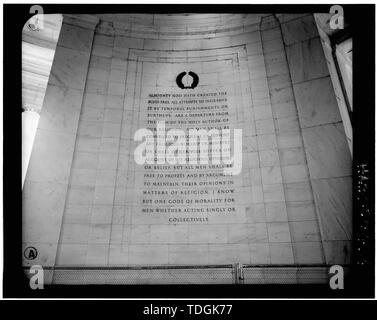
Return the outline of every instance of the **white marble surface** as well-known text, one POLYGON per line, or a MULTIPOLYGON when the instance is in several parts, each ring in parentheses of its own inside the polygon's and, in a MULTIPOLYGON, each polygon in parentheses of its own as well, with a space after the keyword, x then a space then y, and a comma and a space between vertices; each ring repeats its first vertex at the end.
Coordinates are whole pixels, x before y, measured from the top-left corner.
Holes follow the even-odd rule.
POLYGON ((271 263, 274 264, 290 264, 294 263, 294 259, 293 255, 292 244, 290 243, 271 243, 270 245, 270 249, 271 263))
POLYGON ((319 37, 318 38, 314 38, 288 46, 286 47, 286 51, 290 69, 292 80, 294 84, 309 80, 314 79, 330 75, 329 74, 328 70, 324 56, 322 46, 319 37))
POLYGON ((26 180, 33 181, 68 184, 70 171, 72 160, 72 156, 74 149, 75 135, 70 133, 58 132, 40 129, 38 128, 29 164, 28 171, 26 175, 26 180), (50 154, 55 154, 53 159, 50 154))
POLYGON ((316 210, 315 208, 314 201, 297 201, 293 202, 288 202, 286 203, 288 218, 289 221, 298 221, 317 220, 316 210))
POLYGON ((313 191, 316 202, 317 211, 321 222, 321 231, 323 240, 350 240, 352 237, 352 190, 351 177, 340 177, 338 178, 318 179, 312 180, 313 191))
MULTIPOLYGON (((61 46, 58 42, 48 85, 28 170, 23 190, 23 246, 34 245, 38 251, 37 261, 42 265, 55 265, 56 252, 60 250, 58 245, 62 223, 75 143, 84 86, 86 79, 86 72, 89 61, 89 52, 90 46, 85 46, 81 40, 85 36, 93 33, 86 33, 78 28, 65 26, 63 21, 63 31, 60 38, 63 45, 74 47, 78 46, 82 51, 61 46)), ((75 232, 72 228, 70 240, 75 236, 75 232)), ((24 259, 24 263, 28 264, 29 262, 24 259)))
MULTIPOLYGON (((284 46, 280 31, 272 20, 263 24, 263 31, 243 31, 243 27, 234 35, 220 29, 219 34, 208 32, 210 39, 200 39, 198 34, 189 34, 190 41, 170 32, 168 25, 159 30, 161 37, 156 39, 146 30, 147 38, 135 37, 134 31, 124 35, 119 28, 112 37, 104 25, 97 29, 89 64, 86 42, 76 46, 72 36, 74 28, 67 26, 63 46, 58 46, 59 51, 50 81, 51 85, 63 87, 49 101, 51 117, 42 121, 43 129, 74 132, 76 138, 66 158, 56 151, 56 156, 69 166, 69 178, 60 170, 65 187, 69 184, 67 195, 62 189, 60 205, 65 205, 64 217, 61 222, 62 207, 57 208, 55 228, 62 232, 55 264, 98 266, 159 264, 196 264, 265 263, 269 264, 322 263, 324 255, 316 210, 320 211, 320 217, 326 219, 340 206, 346 208, 339 218, 348 221, 349 207, 343 204, 342 191, 349 191, 350 183, 346 180, 345 186, 326 180, 332 175, 349 174, 347 159, 339 163, 339 156, 343 151, 338 124, 301 129, 303 122, 300 112, 305 116, 307 126, 321 124, 325 120, 337 121, 332 112, 324 113, 333 101, 328 97, 315 98, 322 89, 328 90, 325 79, 313 80, 326 75, 317 39, 305 41, 312 36, 312 29, 305 27, 312 20, 306 16, 303 21, 287 19, 286 33, 292 26, 304 25, 304 30, 290 35, 288 48, 284 46), (236 199, 240 202, 233 216, 218 216, 215 223, 178 225, 166 223, 169 214, 151 216, 137 211, 133 204, 140 200, 140 171, 130 159, 130 138, 136 128, 142 126, 145 113, 140 111, 144 101, 139 93, 175 89, 174 75, 183 68, 198 68, 202 85, 209 89, 220 86, 228 88, 238 122, 245 130, 244 148, 248 152, 236 199), (70 93, 84 92, 81 112, 74 115, 76 103, 75 96, 70 93), (60 114, 56 108, 60 103, 68 106, 60 114), (190 51, 164 51, 172 48, 190 51), (288 71, 296 85, 292 85, 288 71), (337 147, 335 155, 330 151, 337 147)), ((31 216, 42 207, 44 213, 53 211, 53 204, 40 198, 31 216)), ((39 243, 37 224, 28 217, 33 243, 39 243)), ((46 179, 54 176, 47 164, 46 179)), ((345 240, 339 236, 329 236, 326 240, 345 240)), ((328 252, 336 252, 336 246, 327 245, 328 252)), ((338 234, 340 226, 335 224, 334 232, 338 234)), ((35 177, 44 177, 36 169, 35 177)), ((56 235, 50 245, 56 244, 56 235)))
POLYGON ((318 36, 318 32, 316 24, 313 15, 309 15, 298 19, 294 19, 281 24, 282 32, 284 37, 284 41, 286 45, 290 45, 299 42, 318 36))
POLYGON ((294 85, 294 90, 300 121, 302 128, 310 127, 323 124, 341 121, 341 119, 335 96, 330 77, 327 77, 309 81, 308 81, 294 85))
POLYGON ((339 177, 351 175, 352 169, 352 162, 349 149, 346 141, 343 127, 341 123, 334 124, 329 124, 303 129, 303 135, 308 164, 310 175, 312 179, 323 178, 339 177))
POLYGON ((25 24, 22 31, 22 101, 24 106, 32 104, 36 109, 41 110, 50 72, 56 46, 58 39, 62 21, 62 15, 58 14, 45 14, 43 17, 44 21, 43 28, 39 28, 38 30, 34 30, 28 27, 29 23, 35 23, 35 16, 31 17, 25 24))
POLYGON ((64 22, 60 31, 60 35, 58 41, 59 46, 76 50, 86 52, 90 51, 92 44, 93 35, 94 31, 77 26, 71 25, 64 22))
POLYGON ((293 250, 295 258, 295 261, 299 264, 320 264, 324 263, 323 252, 322 246, 320 241, 316 241, 312 242, 297 242, 293 243, 293 250))
MULTIPOLYGON (((323 49, 312 16, 308 16, 303 19, 292 20, 282 24, 282 31, 287 45, 286 49, 293 85, 299 119, 303 137, 303 145, 309 170, 310 184, 313 190, 314 199, 297 199, 287 204, 289 221, 312 220, 305 223, 307 227, 297 228, 300 232, 311 225, 313 229, 317 214, 320 233, 323 241, 324 257, 317 254, 309 256, 306 250, 313 252, 319 252, 318 242, 303 242, 295 243, 294 251, 296 260, 309 263, 345 263, 349 261, 350 253, 349 243, 343 241, 351 238, 352 200, 352 181, 350 177, 351 173, 352 162, 345 135, 333 87, 331 82, 323 49)), ((291 161, 291 152, 279 152, 286 159, 291 161)), ((295 230, 296 222, 292 223, 293 236, 296 234, 295 230)), ((283 166, 282 172, 284 178, 286 171, 283 166)))
POLYGON ((336 264, 347 264, 351 263, 352 243, 352 242, 348 240, 349 241, 324 241, 323 244, 324 250, 326 257, 326 262, 331 265, 336 264))
POLYGON ((50 131, 59 132, 72 133, 72 134, 76 133, 78 123, 80 114, 81 104, 83 96, 83 92, 80 90, 57 86, 53 85, 49 85, 47 89, 44 104, 49 106, 43 109, 42 109, 38 128, 50 131))
POLYGON ((49 84, 76 89, 83 90, 85 85, 86 79, 86 73, 88 65, 89 59, 89 53, 68 48, 62 47, 58 44, 56 49, 50 76, 49 80, 49 84))
MULTIPOLYGON (((51 248, 58 243, 61 224, 62 214, 64 207, 64 198, 67 188, 66 184, 60 184, 48 182, 39 182, 26 180, 24 186, 22 198, 23 202, 23 242, 26 246, 30 243, 38 243, 51 244, 51 248)), ((47 260, 53 261, 55 252, 51 252, 52 256, 47 260)))
POLYGON ((267 203, 265 204, 266 216, 266 221, 269 222, 284 222, 288 221, 287 211, 285 202, 275 202, 271 203, 267 203))

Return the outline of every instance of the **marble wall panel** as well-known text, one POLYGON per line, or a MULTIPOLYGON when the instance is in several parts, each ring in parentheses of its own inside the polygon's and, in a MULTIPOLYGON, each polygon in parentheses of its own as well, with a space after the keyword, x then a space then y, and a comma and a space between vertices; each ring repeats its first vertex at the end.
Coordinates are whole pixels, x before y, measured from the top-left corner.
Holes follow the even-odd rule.
MULTIPOLYGON (((349 261, 349 245, 342 246, 338 241, 344 241, 352 237, 350 228, 352 219, 351 194, 352 187, 351 172, 352 162, 345 135, 334 91, 330 79, 325 58, 313 16, 312 15, 287 21, 281 20, 281 24, 292 81, 300 126, 302 130, 303 142, 309 174, 306 178, 308 178, 314 195, 313 199, 291 199, 287 205, 289 221, 308 220, 317 219, 321 237, 324 256, 314 260, 305 255, 305 247, 310 246, 314 252, 320 250, 316 242, 312 245, 299 241, 294 249, 296 260, 309 262, 328 263, 338 261, 344 262, 349 261)), ((293 153, 284 151, 280 155, 290 161, 293 153)), ((283 166, 283 177, 286 172, 283 166)))
POLYGON ((324 263, 323 254, 323 250, 322 245, 320 241, 316 241, 312 242, 297 242, 293 243, 293 250, 295 258, 296 263, 305 265, 316 264, 320 264, 324 263))
POLYGON ((288 21, 285 21, 285 23, 281 23, 281 26, 284 37, 284 41, 287 46, 295 43, 304 41, 311 38, 318 37, 318 32, 316 24, 313 15, 308 15, 301 18, 288 21))
POLYGON ((76 50, 85 52, 89 52, 91 49, 93 39, 94 31, 89 29, 74 25, 65 23, 63 23, 61 29, 58 41, 59 46, 76 50))
POLYGON ((37 132, 33 148, 33 152, 29 163, 29 167, 26 179, 32 181, 55 183, 68 184, 69 175, 72 161, 72 155, 74 148, 75 135, 69 133, 49 131, 49 130, 38 129, 37 132), (52 152, 56 157, 53 161, 50 159, 52 152))
POLYGON ((304 138, 309 170, 312 179, 338 177, 351 175, 352 171, 352 162, 345 136, 343 127, 341 123, 335 123, 303 129, 303 138, 304 138))
POLYGON ((325 77, 297 84, 294 85, 294 89, 297 105, 299 112, 301 126, 304 128, 329 123, 334 123, 340 121, 341 119, 339 111, 337 107, 336 100, 332 86, 330 77, 325 77))
POLYGON ((313 79, 328 76, 329 74, 321 43, 319 38, 313 38, 308 40, 291 45, 286 47, 286 51, 290 70, 291 74, 292 80, 294 84, 313 79))
POLYGON ((352 217, 349 212, 352 212, 352 190, 351 177, 340 177, 338 178, 316 179, 312 181, 313 190, 318 214, 321 222, 322 236, 324 240, 350 240, 352 237, 352 217))
POLYGON ((86 82, 86 76, 90 54, 88 52, 62 47, 58 44, 56 49, 52 67, 49 80, 49 84, 50 84, 62 87, 66 87, 74 89, 83 90, 86 82))
POLYGON ((336 264, 341 264, 339 265, 348 264, 351 262, 352 242, 348 240, 349 241, 336 241, 338 240, 326 241, 326 239, 323 243, 324 249, 326 256, 326 262, 331 265, 336 264))
MULTIPOLYGON (((109 31, 102 26, 95 31, 93 48, 89 54, 85 40, 76 51, 73 39, 74 27, 65 27, 68 36, 63 36, 50 81, 51 92, 57 86, 66 88, 50 97, 53 113, 61 102, 68 106, 63 112, 42 121, 43 129, 69 131, 74 138, 69 145, 70 162, 63 156, 61 161, 69 166, 55 175, 57 180, 62 183, 60 213, 64 211, 63 220, 56 219, 56 226, 61 232, 56 265, 111 266, 115 265, 222 264, 244 263, 249 264, 312 264, 330 261, 341 261, 344 256, 344 242, 349 241, 349 203, 345 201, 345 194, 350 191, 349 178, 340 178, 350 174, 350 162, 346 157, 340 158, 344 151, 338 116, 332 107, 334 102, 328 82, 328 73, 311 15, 287 16, 279 16, 279 21, 268 15, 256 30, 226 34, 207 31, 208 38, 190 33, 186 40, 182 35, 169 33, 169 26, 164 26, 154 38, 146 31, 147 37, 142 37, 137 29, 126 34, 118 30, 109 31), (133 133, 142 126, 155 126, 146 122, 146 94, 152 92, 183 92, 176 88, 175 76, 183 70, 193 70, 200 75, 200 83, 195 92, 209 92, 219 88, 227 91, 231 124, 244 128, 243 146, 245 153, 242 175, 233 179, 237 189, 235 211, 233 215, 214 215, 216 220, 183 224, 169 222, 168 218, 177 216, 168 212, 151 215, 140 211, 143 169, 133 162, 133 133), (334 228, 334 234, 323 226, 328 220, 334 228), (325 90, 330 94, 316 97, 325 90), (69 174, 61 174, 65 169, 69 174)), ((39 241, 37 226, 33 223, 30 241, 39 241)), ((45 177, 53 176, 53 168, 46 166, 45 177)), ((210 213, 192 215, 196 217, 212 218, 210 213)), ((36 211, 41 207, 45 213, 44 205, 37 203, 36 211)), ((35 171, 35 177, 43 177, 43 173, 35 171)), ((42 183, 28 179, 27 184, 42 183)), ((83 36, 79 31, 77 39, 83 36)), ((55 156, 61 156, 58 149, 55 156)))

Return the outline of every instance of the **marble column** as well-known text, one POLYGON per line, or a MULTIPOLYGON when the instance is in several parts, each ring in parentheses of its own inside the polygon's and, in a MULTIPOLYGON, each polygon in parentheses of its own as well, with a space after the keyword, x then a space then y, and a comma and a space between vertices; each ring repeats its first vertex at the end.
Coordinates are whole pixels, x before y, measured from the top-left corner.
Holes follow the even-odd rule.
POLYGON ((22 114, 22 187, 23 187, 26 174, 34 141, 37 128, 40 116, 39 111, 35 106, 30 105, 26 105, 22 114))
POLYGON ((45 270, 45 283, 49 283, 52 278, 52 272, 48 272, 55 264, 55 260, 60 234, 61 225, 64 209, 77 131, 93 40, 95 27, 99 21, 97 17, 86 15, 63 15, 63 21, 57 45, 37 130, 23 189, 23 248, 34 247, 38 253, 35 259, 29 261, 23 256, 23 266, 42 265, 45 270))

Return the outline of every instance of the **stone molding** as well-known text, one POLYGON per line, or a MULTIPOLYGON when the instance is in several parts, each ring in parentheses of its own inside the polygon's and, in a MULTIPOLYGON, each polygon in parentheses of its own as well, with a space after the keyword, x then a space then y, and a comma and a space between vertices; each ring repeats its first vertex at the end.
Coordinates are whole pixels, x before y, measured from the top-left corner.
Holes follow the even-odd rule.
POLYGON ((81 27, 86 29, 95 30, 96 27, 100 20, 99 18, 93 15, 85 14, 64 14, 63 17, 63 23, 75 26, 81 27))

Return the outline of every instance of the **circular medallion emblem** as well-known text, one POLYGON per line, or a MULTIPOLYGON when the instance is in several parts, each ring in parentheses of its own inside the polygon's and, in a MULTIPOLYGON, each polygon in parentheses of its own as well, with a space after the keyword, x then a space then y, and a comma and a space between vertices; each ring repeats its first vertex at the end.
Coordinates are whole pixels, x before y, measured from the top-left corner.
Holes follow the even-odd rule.
POLYGON ((199 81, 199 76, 195 73, 191 71, 189 72, 183 72, 179 74, 176 78, 176 82, 178 87, 182 89, 193 89, 198 85, 199 81))
POLYGON ((26 249, 25 247, 24 253, 24 257, 28 260, 32 260, 36 259, 36 258, 38 254, 37 249, 34 247, 27 247, 26 249))

